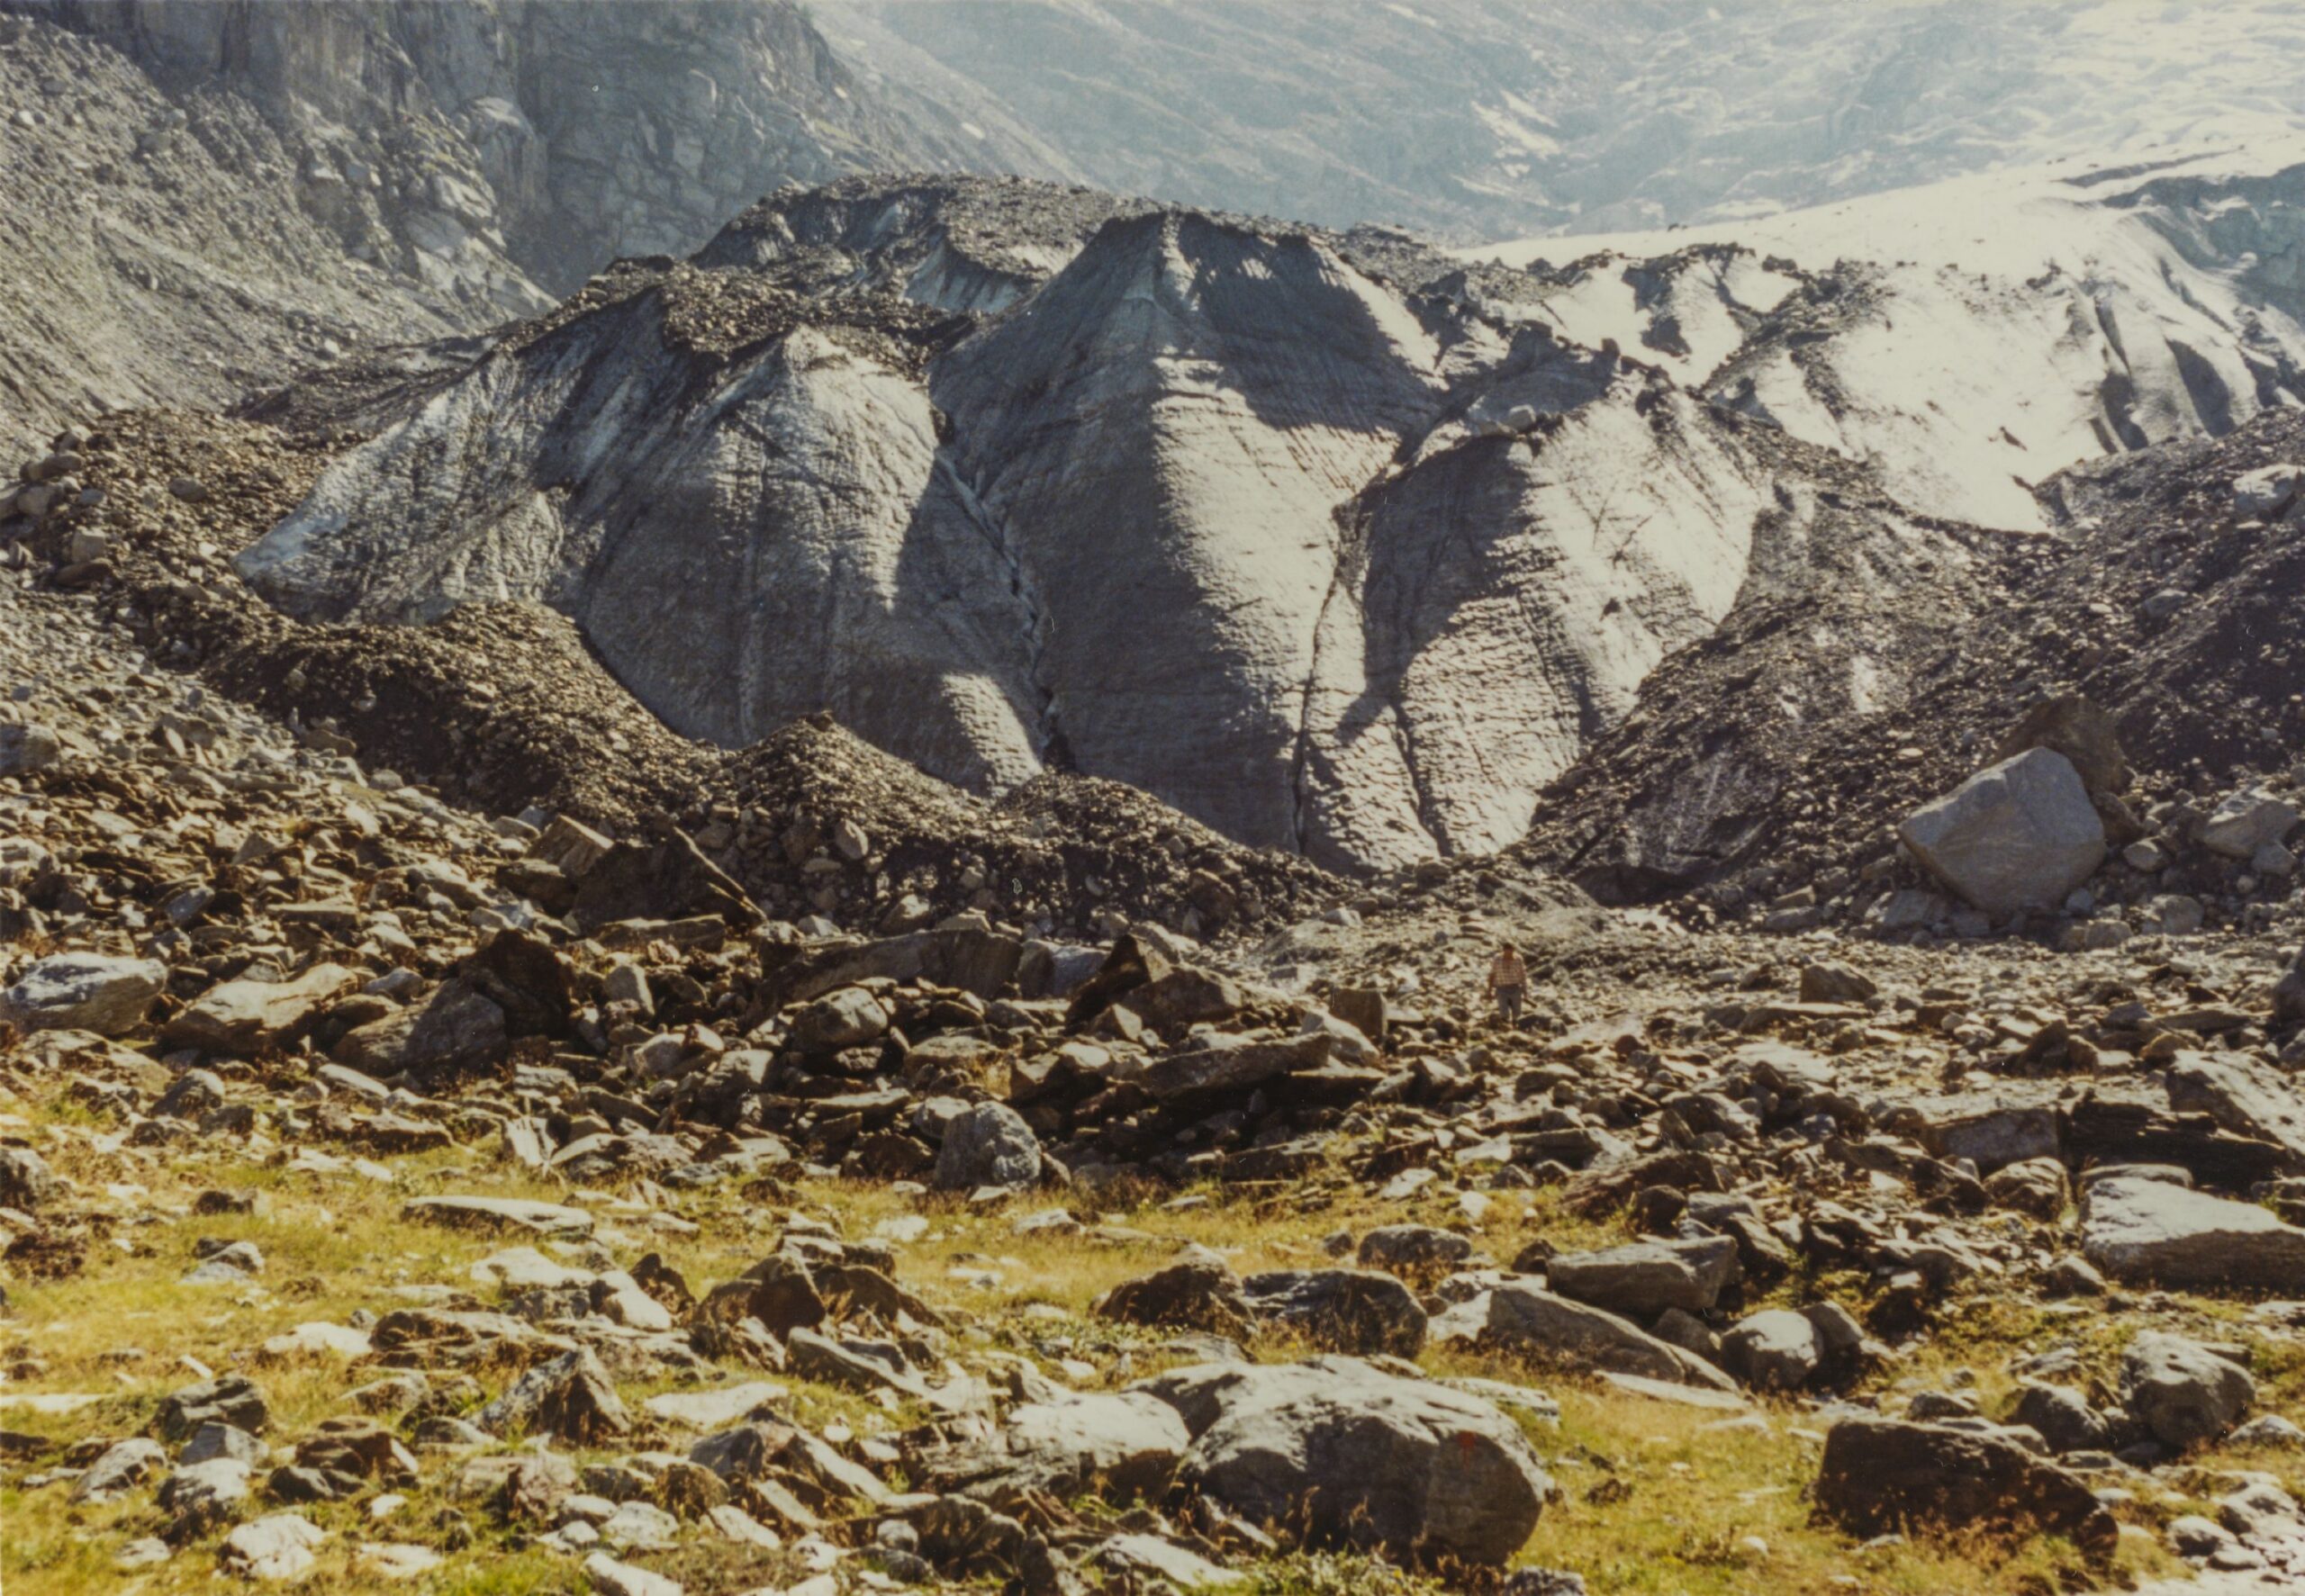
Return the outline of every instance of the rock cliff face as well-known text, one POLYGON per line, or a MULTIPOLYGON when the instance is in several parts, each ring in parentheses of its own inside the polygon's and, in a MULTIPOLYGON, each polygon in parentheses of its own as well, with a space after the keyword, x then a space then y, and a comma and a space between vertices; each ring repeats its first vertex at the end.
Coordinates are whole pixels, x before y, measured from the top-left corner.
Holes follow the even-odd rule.
POLYGON ((169 88, 241 94, 302 145, 299 201, 350 244, 423 276, 515 264, 533 280, 564 293, 612 257, 692 250, 746 201, 785 180, 820 181, 861 166, 967 167, 1010 152, 983 149, 939 112, 903 92, 873 93, 790 0, 688 0, 635 5, 610 0, 485 0, 412 6, 383 0, 312 0, 288 6, 255 0, 16 0, 17 5, 113 46, 169 88))
MULTIPOLYGON (((1797 591, 1821 570, 1805 557, 1811 464, 1770 428, 1693 398, 1655 367, 1562 342, 1506 302, 1536 282, 1496 278, 1485 301, 1463 269, 1391 234, 1347 238, 1027 185, 854 181, 755 206, 689 265, 612 272, 560 314, 515 334, 325 474, 303 506, 240 560, 242 573, 289 610, 326 618, 422 619, 466 599, 542 599, 573 616, 616 675, 679 731, 737 745, 817 708, 943 777, 999 789, 1051 767, 1132 781, 1234 837, 1360 870, 1505 845, 1527 828, 1536 791, 1623 713, 1659 658, 1705 635, 1755 579, 1797 591)), ((1891 552, 1936 539, 1892 512, 1849 517, 1891 552)))
POLYGON ((1037 154, 995 133, 978 138, 909 91, 860 77, 788 0, 475 0, 411 5, 369 0, 0 0, 0 181, 15 237, 0 269, 0 433, 43 437, 94 402, 230 402, 242 391, 375 341, 427 338, 538 313, 613 257, 692 251, 745 203, 788 181, 818 182, 857 168, 1050 168, 1037 154))

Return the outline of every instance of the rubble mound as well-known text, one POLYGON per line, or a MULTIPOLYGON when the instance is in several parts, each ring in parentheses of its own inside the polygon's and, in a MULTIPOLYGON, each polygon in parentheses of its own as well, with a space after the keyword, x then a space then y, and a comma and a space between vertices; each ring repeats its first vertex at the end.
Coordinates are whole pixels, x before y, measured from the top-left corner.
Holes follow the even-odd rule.
POLYGON ((759 200, 732 220, 692 257, 700 266, 766 272, 797 291, 814 294, 863 288, 949 310, 990 312, 1004 309, 1059 270, 1106 221, 1162 208, 1152 202, 1017 177, 976 178, 933 175, 852 176, 813 187, 791 186, 759 200))
MULTIPOLYGON (((2235 484, 2305 454, 2305 417, 2272 410, 2220 439, 2158 445, 2059 474, 2041 492, 2060 529, 2049 537, 1961 537, 1962 560, 1923 569, 1904 599, 1861 618, 1819 605, 1814 595, 1743 600, 1714 636, 1668 661, 1644 685, 1640 707, 1544 794, 1524 852, 1613 901, 1659 901, 1687 896, 1726 913, 1797 912, 1808 924, 1858 918, 1892 888, 1929 884, 1894 849, 1894 827, 1987 765, 2015 753, 2002 739, 2052 702, 2076 696, 2103 713, 2129 767, 2114 789, 2131 818, 2114 822, 2116 849, 2153 834, 2166 854, 2192 852, 2195 809, 2264 781, 2287 786, 2305 733, 2305 619, 2292 598, 2305 581, 2305 525, 2283 497, 2268 518, 2237 507, 2235 484)), ((2177 893, 2219 906, 2245 870, 2210 852, 2166 871, 2111 870, 2112 895, 2131 902, 2177 893)))
POLYGON ((718 801, 700 839, 776 914, 826 913, 841 921, 905 929, 965 909, 986 910, 1078 936, 1107 934, 1131 921, 1148 920, 1203 934, 1274 924, 1307 914, 1335 897, 1342 884, 1298 856, 1236 845, 1143 792, 1116 782, 1063 775, 1042 776, 992 802, 940 782, 816 714, 729 756, 712 789, 718 801))
POLYGON ((568 618, 537 603, 468 602, 422 626, 304 624, 258 602, 221 563, 303 491, 339 441, 188 412, 132 412, 108 418, 79 441, 74 500, 41 519, 33 546, 62 562, 57 580, 88 594, 146 648, 285 726, 306 744, 495 813, 561 813, 617 836, 683 826, 773 913, 827 915, 842 924, 910 924, 972 907, 1086 935, 1104 918, 1146 919, 1204 933, 1267 925, 1327 903, 1340 884, 1301 858, 1242 848, 1119 783, 1049 776, 997 805, 940 782, 818 717, 793 722, 746 750, 723 752, 673 734, 607 672, 568 618), (843 822, 862 827, 872 846, 851 856, 830 845, 843 822))

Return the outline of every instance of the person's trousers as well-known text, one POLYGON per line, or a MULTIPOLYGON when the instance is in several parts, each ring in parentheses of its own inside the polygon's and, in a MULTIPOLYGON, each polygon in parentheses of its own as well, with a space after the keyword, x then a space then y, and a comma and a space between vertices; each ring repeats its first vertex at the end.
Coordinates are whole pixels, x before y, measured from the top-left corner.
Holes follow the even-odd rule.
POLYGON ((1500 1017, 1509 1025, 1516 1025, 1519 1020, 1525 988, 1516 984, 1496 987, 1495 996, 1500 1017))

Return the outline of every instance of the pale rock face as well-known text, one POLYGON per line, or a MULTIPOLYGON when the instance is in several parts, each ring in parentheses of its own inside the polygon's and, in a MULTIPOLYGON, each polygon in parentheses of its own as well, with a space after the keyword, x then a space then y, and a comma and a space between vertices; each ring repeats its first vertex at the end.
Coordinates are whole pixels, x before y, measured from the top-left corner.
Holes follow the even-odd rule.
MULTIPOLYGON (((1795 437, 1875 464, 1896 496, 1914 508, 1996 527, 2038 531, 2047 525, 2030 485, 2079 461, 2174 437, 2223 435, 2263 409, 2294 401, 2305 357, 2305 302, 2278 266, 2296 248, 2305 146, 2291 133, 2269 137, 2238 161, 2227 151, 2168 154, 2102 173, 2068 164, 1961 176, 1924 188, 1765 217, 1657 232, 1528 239, 1465 252, 1513 263, 1562 261, 1562 290, 1549 301, 1570 338, 1639 349, 1715 400, 1771 420, 1795 437)), ((2276 490, 2249 490, 2251 505, 2276 490)))
POLYGON ((800 715, 827 708, 850 728, 963 780, 1010 783, 1038 768, 1023 717, 1028 696, 1008 594, 981 566, 937 453, 927 397, 916 382, 803 328, 719 383, 666 349, 661 302, 646 294, 562 337, 483 364, 466 382, 330 472, 303 507, 241 559, 243 575, 296 613, 348 619, 423 619, 471 598, 525 598, 550 601, 576 617, 605 662, 677 730, 732 745, 754 741, 800 715), (438 535, 398 548, 366 496, 382 481, 402 484, 416 501, 402 509, 438 535), (456 474, 431 469, 444 456, 479 463, 456 474))
POLYGON ((2124 1352, 2119 1376, 2123 1403, 2165 1444, 2180 1449, 2216 1437, 2233 1428, 2245 1414, 2255 1393, 2255 1381, 2246 1370, 2183 1337, 2149 1330, 2139 1335, 2124 1352))
POLYGON ((467 599, 537 599, 571 614, 616 675, 678 731, 740 745, 816 708, 936 775, 996 791, 1056 767, 1142 785, 1234 837, 1360 870, 1508 844, 1526 828, 1540 789, 1631 706, 1641 681, 1667 653, 1703 637, 1757 578, 1776 587, 1826 580, 1808 554, 1810 494, 1743 424, 1619 359, 1414 297, 1347 262, 1333 241, 1291 230, 1043 192, 849 184, 755 207, 686 267, 496 352, 324 474, 303 507, 240 557, 240 572, 283 609, 317 619, 422 620, 467 599), (950 297, 963 270, 1002 284, 999 313, 916 370, 876 332, 802 323, 722 357, 700 353, 680 329, 678 297, 814 249, 845 251, 844 269, 886 288, 950 297), (999 230, 1018 203, 1054 217, 999 230))
POLYGON ((1440 381, 1430 340, 1400 303, 1308 239, 1273 239, 1202 218, 1153 214, 1111 224, 1021 312, 961 351, 934 385, 964 439, 960 468, 1050 625, 1035 662, 1051 732, 1081 769, 1168 793, 1185 767, 1199 768, 1189 811, 1244 842, 1292 843, 1291 788, 1307 675, 1341 540, 1331 513, 1371 478, 1433 405, 1440 381))
POLYGON ((2180 1288, 2255 1289, 2290 1293, 2305 1291, 2305 1230, 2284 1223, 2262 1206, 2229 1200, 2151 1180, 2115 1177, 2091 1185, 2082 1204, 2082 1249, 2087 1259, 2118 1280, 2180 1288))
POLYGON ((1551 435, 1497 437, 1451 424, 1428 436, 1412 469, 1363 497, 1360 546, 1351 551, 1322 620, 1300 785, 1303 843, 1323 863, 1397 865, 1432 853, 1493 852, 1526 831, 1538 791, 1632 706, 1640 683, 1666 653, 1699 638, 1729 609, 1747 573, 1767 475, 1683 394, 1636 408, 1647 387, 1604 359, 1584 365, 1571 356, 1502 384, 1484 403, 1501 406, 1523 392, 1573 410, 1551 435))
POLYGON ((1402 1380, 1357 1358, 1331 1356, 1292 1366, 1204 1365, 1173 1371, 1137 1387, 1174 1406, 1194 1438, 1182 1468, 1199 1488, 1255 1522, 1300 1521, 1310 1537, 1376 1546, 1397 1557, 1448 1555, 1472 1563, 1502 1564, 1518 1550, 1534 1527, 1552 1485, 1517 1425, 1490 1402, 1428 1382, 1402 1380))

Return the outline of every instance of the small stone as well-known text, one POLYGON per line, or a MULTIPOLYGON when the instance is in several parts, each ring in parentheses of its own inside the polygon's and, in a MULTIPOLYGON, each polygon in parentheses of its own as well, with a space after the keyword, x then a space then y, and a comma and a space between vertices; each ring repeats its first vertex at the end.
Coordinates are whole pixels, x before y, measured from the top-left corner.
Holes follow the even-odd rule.
POLYGON ((275 1514, 239 1527, 227 1537, 218 1556, 228 1568, 247 1577, 269 1581, 294 1580, 310 1570, 317 1561, 313 1548, 326 1540, 325 1531, 297 1514, 275 1514))

